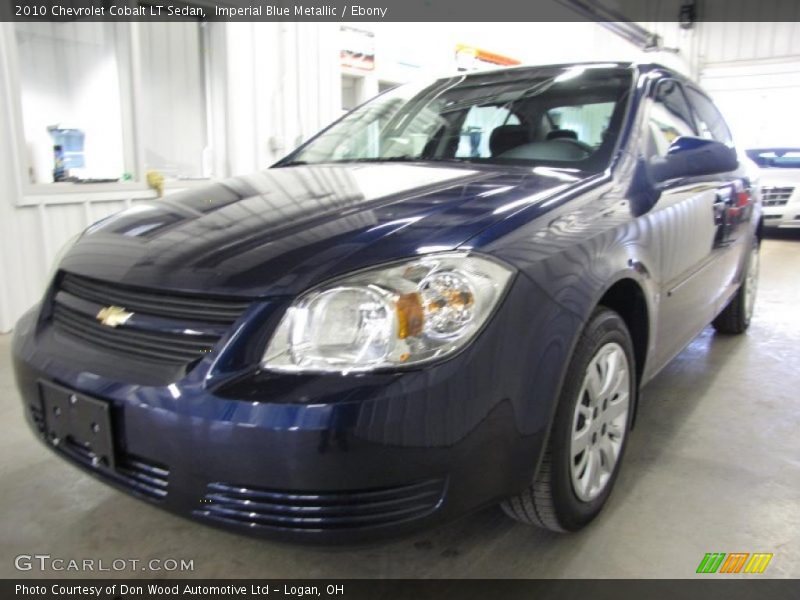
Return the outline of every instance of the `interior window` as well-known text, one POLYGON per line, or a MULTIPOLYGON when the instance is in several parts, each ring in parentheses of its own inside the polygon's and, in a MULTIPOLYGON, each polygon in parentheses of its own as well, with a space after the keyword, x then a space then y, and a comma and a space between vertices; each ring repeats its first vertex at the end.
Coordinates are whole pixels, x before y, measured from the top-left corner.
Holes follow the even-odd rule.
POLYGON ((519 126, 521 121, 504 106, 473 106, 469 110, 463 122, 460 130, 458 147, 455 156, 461 158, 487 158, 492 156, 490 141, 492 132, 499 127, 510 125, 519 126))
MULTIPOLYGON (((93 22, 80 19, 60 22, 18 22, 13 25, 19 60, 19 86, 29 183, 127 181, 145 175, 134 170, 139 165, 145 171, 154 170, 169 178, 200 178, 212 175, 213 165, 209 131, 210 125, 209 102, 211 86, 206 73, 206 59, 211 60, 207 23, 192 19, 175 22, 141 22, 133 29, 129 23, 93 22), (130 49, 135 48, 140 67, 134 71, 130 49), (142 164, 137 165, 137 149, 141 154, 142 164)), ((128 2, 133 5, 148 6, 145 2, 128 2)))
POLYGON ((364 83, 364 78, 362 77, 347 75, 342 75, 341 80, 341 97, 342 95, 341 107, 343 112, 347 112, 353 109, 362 102, 364 83))
POLYGON ((29 157, 28 174, 31 183, 49 183, 74 179, 118 179, 126 170, 123 140, 123 113, 120 86, 120 74, 117 48, 120 38, 114 23, 72 21, 61 23, 18 22, 14 24, 19 61, 22 115, 26 147, 29 157))
POLYGON ((662 156, 666 155, 669 146, 679 136, 696 136, 697 133, 694 126, 690 108, 680 86, 677 82, 670 80, 661 82, 658 87, 650 112, 649 123, 651 148, 648 154, 662 156))
POLYGON ((701 136, 706 138, 715 140, 731 146, 733 145, 731 134, 722 116, 709 98, 690 87, 687 91, 693 107, 701 136))

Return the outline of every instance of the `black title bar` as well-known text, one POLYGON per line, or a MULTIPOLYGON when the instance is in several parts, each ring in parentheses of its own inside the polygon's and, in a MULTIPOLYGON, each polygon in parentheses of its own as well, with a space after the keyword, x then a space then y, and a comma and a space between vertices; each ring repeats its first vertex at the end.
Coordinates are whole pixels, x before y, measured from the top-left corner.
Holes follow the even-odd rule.
POLYGON ((504 22, 624 21, 645 22, 663 21, 691 23, 709 21, 800 21, 800 3, 796 0, 772 0, 768 2, 732 2, 728 0, 362 0, 352 3, 342 0, 34 0, 3 0, 0 4, 0 21, 161 21, 195 19, 214 21, 300 21, 333 22, 337 21, 394 22, 504 22))
POLYGON ((497 598, 504 600, 616 600, 622 598, 635 598, 645 600, 746 600, 753 599, 788 600, 797 598, 798 580, 771 580, 758 577, 729 579, 711 575, 701 579, 665 580, 294 580, 131 580, 69 580, 0 580, 0 597, 5 600, 29 598, 60 600, 116 599, 135 600, 168 598, 218 600, 293 600, 315 598, 330 600, 488 600, 497 598))

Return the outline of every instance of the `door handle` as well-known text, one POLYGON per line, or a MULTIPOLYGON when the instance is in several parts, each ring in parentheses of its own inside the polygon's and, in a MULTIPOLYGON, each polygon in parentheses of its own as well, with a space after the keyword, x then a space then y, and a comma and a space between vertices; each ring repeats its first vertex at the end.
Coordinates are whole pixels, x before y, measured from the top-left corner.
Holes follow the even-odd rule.
POLYGON ((731 188, 727 186, 716 190, 716 198, 714 204, 715 206, 719 205, 730 206, 732 202, 733 196, 733 192, 731 188))
POLYGON ((726 209, 729 205, 729 199, 724 197, 717 191, 713 205, 714 225, 719 226, 724 225, 726 209))

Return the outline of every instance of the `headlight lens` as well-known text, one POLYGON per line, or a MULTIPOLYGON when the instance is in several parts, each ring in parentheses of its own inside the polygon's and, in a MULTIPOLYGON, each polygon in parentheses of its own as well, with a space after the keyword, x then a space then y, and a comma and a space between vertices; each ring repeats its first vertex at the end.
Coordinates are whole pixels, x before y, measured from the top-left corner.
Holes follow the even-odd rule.
POLYGON ((428 256, 357 273, 307 292, 297 299, 287 311, 272 337, 264 357, 264 367, 276 371, 307 372, 345 372, 409 366, 444 357, 465 346, 487 321, 503 294, 513 274, 512 270, 490 259, 463 253, 448 253, 428 256))

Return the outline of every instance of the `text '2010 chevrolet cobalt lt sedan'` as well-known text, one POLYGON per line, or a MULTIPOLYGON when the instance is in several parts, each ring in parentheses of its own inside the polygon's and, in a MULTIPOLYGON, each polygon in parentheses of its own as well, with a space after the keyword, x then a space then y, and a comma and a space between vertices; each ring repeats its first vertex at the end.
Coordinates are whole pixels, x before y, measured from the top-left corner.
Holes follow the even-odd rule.
POLYGON ((557 530, 577 530, 596 517, 612 491, 636 409, 639 390, 710 321, 725 334, 745 331, 752 315, 758 271, 761 207, 718 109, 696 85, 659 65, 577 64, 496 70, 401 86, 354 110, 271 168, 133 207, 91 226, 64 252, 41 303, 19 321, 13 343, 15 371, 32 430, 57 454, 117 487, 183 515, 248 532, 297 540, 345 541, 415 529, 497 502, 517 520, 557 530))

